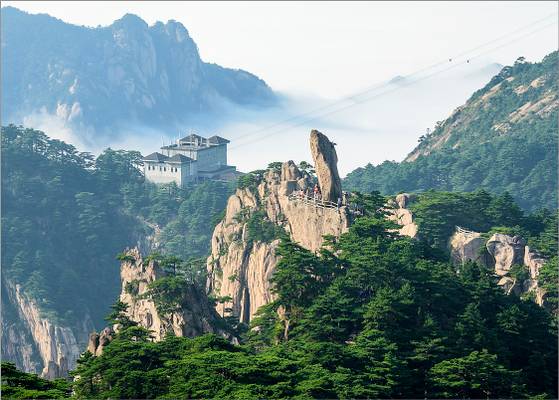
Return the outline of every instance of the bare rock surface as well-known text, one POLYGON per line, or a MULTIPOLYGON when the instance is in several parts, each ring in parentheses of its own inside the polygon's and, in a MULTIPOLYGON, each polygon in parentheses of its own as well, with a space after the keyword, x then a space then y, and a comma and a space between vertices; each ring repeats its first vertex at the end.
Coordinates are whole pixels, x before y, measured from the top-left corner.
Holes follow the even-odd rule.
POLYGON ((462 230, 456 230, 449 240, 449 245, 452 261, 457 265, 470 261, 479 263, 483 265, 488 265, 489 261, 485 258, 485 240, 481 235, 481 233, 477 232, 462 230))
MULTIPOLYGON (((167 334, 171 333, 177 336, 193 337, 207 333, 215 333, 228 337, 227 333, 219 329, 217 323, 218 317, 204 291, 193 284, 185 283, 185 293, 177 310, 163 315, 158 311, 155 301, 150 298, 144 298, 144 294, 148 291, 148 285, 156 280, 166 276, 165 272, 160 268, 155 260, 144 261, 137 247, 125 252, 131 258, 122 262, 121 267, 121 289, 120 300, 128 305, 127 313, 130 319, 136 322, 141 326, 152 331, 152 335, 156 341, 162 340, 167 334)), ((102 332, 99 336, 99 346, 104 346, 103 337, 109 337, 111 332, 102 332)))
POLYGON ((487 241, 486 246, 487 250, 495 260, 495 273, 500 276, 504 276, 508 273, 512 266, 517 264, 522 265, 524 261, 524 250, 526 243, 524 239, 518 236, 512 236, 496 233, 487 241))
MULTIPOLYGON (((338 236, 347 231, 350 224, 349 212, 345 206, 338 208, 326 208, 301 201, 300 193, 312 192, 315 183, 308 173, 300 170, 292 160, 283 164, 279 170, 268 170, 258 184, 253 187, 239 189, 229 198, 224 218, 215 228, 212 239, 212 251, 207 261, 208 275, 207 292, 223 299, 223 303, 218 303, 216 309, 221 316, 232 315, 238 317, 241 322, 248 323, 259 307, 273 301, 270 280, 278 260, 275 253, 279 240, 275 239, 268 241, 250 240, 247 223, 250 217, 256 213, 263 215, 267 222, 283 229, 293 241, 312 251, 317 251, 322 245, 324 235, 338 236)), ((322 191, 322 195, 336 202, 341 195, 341 187, 337 170, 337 157, 332 143, 322 134, 314 130, 311 134, 311 146, 315 160, 315 166, 322 191)))
POLYGON ((414 238, 418 238, 418 226, 414 221, 413 213, 407 208, 413 199, 413 195, 406 193, 402 193, 397 195, 390 205, 392 206, 389 210, 388 218, 401 226, 398 231, 400 235, 414 238))
POLYGON ((338 159, 334 145, 326 136, 317 130, 312 130, 310 138, 310 146, 314 162, 316 172, 323 199, 328 201, 335 202, 342 196, 341 181, 338 173, 337 164, 338 159))
MULTIPOLYGON (((67 376, 69 371, 75 368, 76 362, 87 339, 87 333, 93 329, 92 322, 88 315, 83 316, 83 322, 77 330, 63 324, 55 322, 43 315, 35 301, 26 295, 20 285, 9 281, 5 281, 6 299, 17 314, 18 320, 22 322, 19 327, 22 331, 16 332, 9 327, 7 331, 3 331, 2 344, 2 356, 15 361, 17 366, 27 371, 38 373, 43 377, 50 379, 67 376), (83 344, 80 339, 85 337, 83 344)), ((6 306, 5 302, 2 306, 6 306)))

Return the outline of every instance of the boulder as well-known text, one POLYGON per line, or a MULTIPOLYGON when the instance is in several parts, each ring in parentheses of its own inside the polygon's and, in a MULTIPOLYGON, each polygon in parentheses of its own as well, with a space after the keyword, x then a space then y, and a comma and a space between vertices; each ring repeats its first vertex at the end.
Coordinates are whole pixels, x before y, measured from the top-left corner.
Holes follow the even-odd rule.
POLYGON ((324 134, 316 130, 311 130, 310 144, 314 165, 323 199, 327 201, 336 202, 342 195, 341 181, 337 169, 337 163, 338 159, 334 145, 324 134))
POLYGON ((99 334, 96 332, 94 332, 89 335, 87 350, 94 356, 99 345, 99 334))
POLYGON ((405 209, 408 207, 415 197, 416 196, 406 193, 400 193, 395 197, 395 201, 399 208, 401 209, 405 209))
POLYGON ((292 160, 289 161, 282 164, 281 173, 281 180, 284 181, 296 181, 300 179, 301 177, 301 173, 295 164, 292 160))
POLYGON ((522 265, 524 261, 525 240, 519 236, 512 236, 504 234, 496 233, 487 241, 486 246, 489 253, 495 260, 495 273, 499 276, 507 275, 513 265, 517 264, 522 265))
POLYGON ((405 207, 410 203, 412 197, 408 194, 404 193, 396 196, 396 198, 390 201, 387 215, 388 219, 397 223, 401 227, 398 229, 399 235, 406 236, 413 238, 417 238, 418 234, 418 225, 414 222, 413 213, 405 207))
POLYGON ((540 268, 545 264, 546 260, 536 251, 527 246, 526 245, 524 253, 524 265, 528 267, 530 271, 530 278, 535 279, 538 277, 540 268))
POLYGON ((452 261, 457 265, 463 264, 469 261, 476 262, 482 265, 487 265, 484 253, 485 253, 485 240, 481 235, 481 233, 461 230, 458 230, 450 237, 449 244, 452 261))

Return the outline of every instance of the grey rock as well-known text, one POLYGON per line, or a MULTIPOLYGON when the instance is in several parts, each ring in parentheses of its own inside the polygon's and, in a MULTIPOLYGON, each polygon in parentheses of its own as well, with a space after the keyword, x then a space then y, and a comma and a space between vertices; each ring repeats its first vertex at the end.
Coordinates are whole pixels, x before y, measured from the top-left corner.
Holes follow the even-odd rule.
POLYGON ((500 276, 506 275, 514 264, 523 265, 524 261, 525 240, 518 236, 512 237, 504 234, 496 233, 487 241, 486 246, 489 253, 495 259, 495 273, 500 276))
POLYGON ((338 160, 334 144, 323 134, 316 130, 312 130, 310 137, 310 147, 319 184, 323 199, 328 201, 335 202, 342 196, 341 181, 338 173, 337 164, 338 160))

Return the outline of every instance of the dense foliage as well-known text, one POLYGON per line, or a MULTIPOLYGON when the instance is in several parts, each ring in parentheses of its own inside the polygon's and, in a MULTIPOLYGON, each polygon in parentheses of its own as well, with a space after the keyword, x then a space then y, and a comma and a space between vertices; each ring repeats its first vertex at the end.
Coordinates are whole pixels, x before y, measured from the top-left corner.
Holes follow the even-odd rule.
POLYGON ((483 189, 470 193, 429 191, 412 196, 412 203, 408 206, 413 212, 414 220, 418 225, 424 239, 430 243, 442 249, 446 249, 448 239, 452 234, 457 226, 478 232, 490 233, 497 232, 521 236, 528 241, 530 246, 537 249, 547 257, 553 257, 557 252, 557 213, 548 211, 544 209, 530 214, 525 213, 514 201, 511 195, 506 192, 500 195, 493 195, 483 189))
POLYGON ((6 398, 37 399, 43 399, 47 398, 51 399, 68 398, 71 393, 71 386, 69 382, 64 379, 58 379, 51 381, 40 378, 36 375, 22 372, 16 369, 15 364, 8 362, 1 362, 1 387, 2 397, 6 398))
POLYGON ((273 279, 276 301, 261 308, 239 347, 211 334, 193 339, 172 337, 156 343, 149 340, 149 333, 127 320, 122 313, 112 319, 124 327, 98 358, 86 353, 80 360, 74 390, 79 398, 456 398, 524 398, 535 396, 556 398, 557 394, 557 340, 549 313, 531 302, 505 295, 488 269, 468 262, 458 273, 441 253, 425 243, 396 235, 383 214, 381 196, 363 196, 368 211, 340 239, 328 238, 325 247, 316 255, 283 238, 279 248, 280 261, 273 279))
POLYGON ((43 313, 54 319, 61 319, 70 324, 82 321, 88 314, 99 328, 110 304, 120 290, 116 254, 153 234, 155 228, 162 230, 159 236, 163 253, 173 253, 188 261, 206 255, 209 250, 210 239, 216 220, 223 211, 232 186, 223 182, 208 182, 186 188, 179 188, 174 185, 159 187, 145 182, 140 170, 141 156, 139 152, 107 149, 95 159, 89 153, 80 153, 72 146, 58 140, 49 138, 41 132, 11 125, 2 129, 2 271, 8 280, 21 284, 27 294, 36 300, 43 313))
POLYGON ((465 105, 456 111, 421 142, 414 152, 421 154, 416 160, 400 162, 386 161, 376 166, 369 164, 350 173, 344 181, 346 189, 366 192, 377 190, 385 194, 395 194, 402 191, 419 192, 431 189, 450 191, 472 191, 483 188, 497 194, 508 191, 522 208, 532 210, 543 208, 557 209, 557 156, 558 140, 557 74, 558 52, 546 56, 541 63, 530 63, 520 60, 510 67, 506 67, 482 89, 475 93, 465 105), (511 116, 523 107, 540 102, 536 110, 527 113, 521 118, 511 116), (498 89, 492 91, 498 85, 498 89))
POLYGON ((48 137, 37 131, 10 126, 2 129, 2 271, 6 278, 23 285, 25 292, 37 301, 43 312, 70 322, 82 320, 87 313, 96 321, 100 322, 119 289, 119 278, 115 271, 118 265, 113 256, 126 246, 134 243, 139 227, 133 218, 121 211, 118 187, 123 180, 141 176, 136 167, 140 157, 139 153, 107 150, 96 160, 89 154, 79 152, 72 146, 48 137), (88 307, 94 302, 97 307, 88 307))

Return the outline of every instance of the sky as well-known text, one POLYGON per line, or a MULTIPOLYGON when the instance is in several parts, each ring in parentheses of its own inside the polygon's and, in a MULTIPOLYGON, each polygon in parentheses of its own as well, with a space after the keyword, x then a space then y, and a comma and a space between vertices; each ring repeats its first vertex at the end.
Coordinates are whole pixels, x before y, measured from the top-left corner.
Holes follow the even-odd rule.
MULTIPOLYGON (((265 80, 274 90, 300 100, 293 103, 292 112, 304 112, 327 101, 338 99, 399 75, 405 76, 442 60, 448 59, 514 31, 542 18, 556 16, 559 10, 557 2, 239 2, 34 2, 3 1, 3 5, 10 5, 32 13, 46 13, 70 23, 92 27, 108 25, 126 13, 134 13, 150 24, 173 19, 183 23, 198 46, 202 59, 228 67, 245 69, 265 80)), ((358 145, 346 146, 345 150, 352 153, 352 160, 341 167, 342 174, 369 161, 375 163, 388 159, 400 160, 413 148, 419 135, 462 103, 491 76, 482 74, 480 79, 472 79, 455 89, 442 73, 433 84, 446 85, 434 100, 438 104, 410 122, 395 140, 369 141, 366 149, 358 145)), ((493 63, 510 64, 521 55, 534 62, 558 48, 557 24, 508 45, 483 54, 460 77, 472 76, 493 63)), ((360 114, 354 112, 340 113, 337 120, 329 118, 322 126, 333 129, 331 133, 338 143, 348 143, 349 130, 364 135, 387 126, 370 125, 378 106, 371 103, 370 108, 358 107, 360 114)), ((258 167, 270 154, 260 152, 261 147, 244 146, 243 152, 231 152, 233 160, 245 168, 258 167), (247 161, 245 150, 260 154, 247 161)), ((256 117, 252 121, 236 122, 234 128, 250 131, 272 121, 256 117)), ((301 153, 279 152, 274 159, 307 157, 301 153)), ((400 119, 412 113, 412 109, 400 109, 400 119)), ((424 85, 424 101, 431 99, 428 86, 424 85)), ((230 127, 223 130, 235 139, 230 127)), ((309 126, 298 127, 307 134, 309 126)), ((399 103, 396 97, 393 103, 397 108, 399 103)), ((414 108, 413 102, 406 107, 414 108)))

